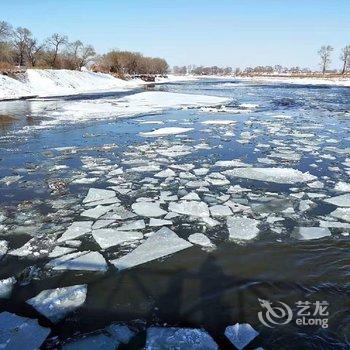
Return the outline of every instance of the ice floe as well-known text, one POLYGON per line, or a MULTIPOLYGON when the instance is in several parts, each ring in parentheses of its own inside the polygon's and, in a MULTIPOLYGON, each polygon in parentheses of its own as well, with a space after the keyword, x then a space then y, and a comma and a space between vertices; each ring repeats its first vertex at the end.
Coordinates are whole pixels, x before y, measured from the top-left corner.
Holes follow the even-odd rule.
POLYGON ((151 217, 159 217, 164 215, 168 212, 160 208, 159 203, 147 202, 137 202, 133 204, 132 205, 132 209, 136 214, 140 216, 151 217))
POLYGON ((329 236, 331 236, 331 233, 329 229, 325 227, 298 227, 296 231, 295 237, 298 239, 302 240, 306 240, 317 239, 329 236))
MULTIPOLYGON (((4 299, 9 298, 12 292, 12 290, 16 282, 16 280, 14 277, 10 277, 2 280, 0 280, 0 299, 4 299)), ((1 349, 1 345, 0 347, 1 349)))
POLYGON ((251 325, 246 323, 242 324, 237 323, 234 325, 226 327, 225 331, 225 335, 235 347, 239 350, 241 350, 245 348, 252 340, 256 338, 259 334, 251 325))
POLYGON ((161 137, 171 135, 175 135, 189 132, 189 131, 193 130, 193 128, 189 128, 171 127, 165 127, 167 128, 162 128, 154 130, 150 132, 140 132, 140 135, 144 137, 161 137))
POLYGON ((298 170, 290 168, 236 168, 238 169, 227 170, 223 172, 226 176, 244 178, 254 180, 270 182, 285 184, 294 184, 302 182, 307 182, 316 179, 316 177, 308 173, 304 173, 298 170))
POLYGON ((324 199, 324 201, 330 204, 341 207, 345 207, 349 208, 350 206, 350 193, 346 193, 348 194, 345 194, 330 198, 326 199, 324 199))
POLYGON ((180 202, 171 202, 169 205, 169 211, 184 215, 188 215, 198 217, 210 217, 208 205, 207 204, 203 202, 193 201, 182 201, 180 202))
POLYGON ((143 243, 131 252, 124 256, 120 258, 111 261, 111 263, 115 265, 119 270, 131 268, 138 265, 143 264, 156 259, 172 254, 192 246, 192 244, 185 240, 181 238, 173 231, 165 227, 163 227, 152 235, 143 243))
POLYGON ((123 243, 142 239, 144 235, 140 232, 136 231, 123 231, 115 229, 109 228, 94 230, 92 234, 95 240, 103 250, 123 243))
POLYGON ((15 350, 19 349, 24 350, 28 350, 39 349, 49 334, 51 329, 40 326, 37 320, 19 316, 5 311, 5 312, 0 313, 0 348, 3 349, 15 350))
POLYGON ((151 327, 147 329, 147 336, 145 349, 148 350, 174 349, 183 350, 217 350, 218 346, 209 334, 205 331, 200 329, 180 328, 151 327))
POLYGON ((249 240, 253 239, 257 237, 259 232, 259 228, 257 227, 260 221, 251 218, 235 216, 236 217, 227 217, 227 225, 229 233, 229 238, 233 240, 249 240))
POLYGON ((26 301, 26 302, 32 306, 40 313, 47 317, 51 322, 56 323, 65 318, 68 314, 72 312, 84 304, 86 298, 87 290, 87 285, 76 285, 72 286, 53 289, 45 290, 41 292, 34 297, 26 301))

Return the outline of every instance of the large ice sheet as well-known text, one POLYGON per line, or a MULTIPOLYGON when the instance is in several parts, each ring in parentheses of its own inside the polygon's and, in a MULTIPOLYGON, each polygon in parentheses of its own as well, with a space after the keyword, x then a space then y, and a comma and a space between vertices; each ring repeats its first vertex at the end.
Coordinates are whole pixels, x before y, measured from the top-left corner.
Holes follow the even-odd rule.
POLYGON ((150 327, 147 331, 146 347, 144 348, 147 350, 166 350, 170 349, 183 350, 217 350, 218 346, 209 334, 205 331, 200 329, 182 328, 177 328, 173 327, 169 328, 161 327, 150 327))
POLYGON ((34 297, 26 301, 27 303, 31 305, 40 313, 47 317, 51 322, 56 323, 78 308, 84 304, 86 298, 87 290, 87 285, 76 285, 72 286, 53 289, 45 290, 41 292, 34 297))
POLYGON ((294 184, 298 183, 307 182, 316 179, 316 177, 308 173, 309 172, 304 173, 298 170, 290 168, 235 168, 237 169, 227 170, 223 172, 226 175, 232 177, 237 177, 261 181, 271 182, 283 184, 294 184))
POLYGON ((130 268, 174 253, 190 247, 193 245, 185 240, 181 238, 174 232, 168 228, 164 227, 155 233, 148 238, 145 242, 140 245, 134 250, 128 254, 120 258, 110 261, 120 270, 130 268))
POLYGON ((147 217, 159 217, 164 215, 168 213, 164 210, 160 208, 159 203, 155 203, 146 201, 140 201, 142 202, 137 202, 133 204, 132 205, 132 209, 137 215, 147 217))
POLYGON ((72 223, 57 241, 58 242, 63 242, 67 240, 71 240, 77 238, 90 232, 91 232, 92 221, 77 221, 72 223))
POLYGON ((326 199, 324 201, 331 204, 341 207, 350 207, 350 193, 345 194, 341 195, 326 199))

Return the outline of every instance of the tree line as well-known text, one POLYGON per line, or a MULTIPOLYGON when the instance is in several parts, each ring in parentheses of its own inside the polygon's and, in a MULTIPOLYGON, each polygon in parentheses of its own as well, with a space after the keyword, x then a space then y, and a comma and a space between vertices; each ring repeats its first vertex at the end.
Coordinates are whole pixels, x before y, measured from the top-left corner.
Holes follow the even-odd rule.
MULTIPOLYGON (((328 45, 323 45, 318 52, 318 53, 320 57, 320 66, 323 74, 325 74, 331 62, 331 55, 334 49, 332 46, 328 45)), ((341 51, 341 53, 339 57, 342 63, 342 66, 340 71, 342 75, 344 75, 350 67, 350 45, 346 45, 341 51)))
POLYGON ((102 55, 97 55, 94 47, 79 40, 74 41, 70 41, 67 35, 55 33, 48 38, 40 42, 28 28, 21 27, 13 28, 8 22, 0 21, 0 69, 10 69, 16 66, 22 68, 44 68, 63 69, 80 70, 85 66, 89 65, 94 71, 99 71, 111 73, 120 76, 148 74, 166 74, 169 67, 167 63, 164 59, 143 56, 141 53, 126 51, 114 50, 102 55))

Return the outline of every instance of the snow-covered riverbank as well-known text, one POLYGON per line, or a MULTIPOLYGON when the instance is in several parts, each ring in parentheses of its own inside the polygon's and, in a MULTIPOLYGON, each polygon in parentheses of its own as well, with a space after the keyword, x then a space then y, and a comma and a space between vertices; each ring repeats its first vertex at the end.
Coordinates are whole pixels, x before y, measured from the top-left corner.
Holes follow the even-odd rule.
MULTIPOLYGON (((17 79, 2 75, 0 75, 0 100, 16 99, 32 97, 43 97, 72 95, 85 93, 129 90, 146 84, 147 83, 140 79, 125 80, 119 79, 108 74, 96 73, 85 71, 57 70, 41 69, 28 69, 24 74, 17 79)), ((161 78, 156 81, 158 83, 175 82, 192 80, 194 77, 187 76, 183 77, 170 75, 166 78, 161 78)))

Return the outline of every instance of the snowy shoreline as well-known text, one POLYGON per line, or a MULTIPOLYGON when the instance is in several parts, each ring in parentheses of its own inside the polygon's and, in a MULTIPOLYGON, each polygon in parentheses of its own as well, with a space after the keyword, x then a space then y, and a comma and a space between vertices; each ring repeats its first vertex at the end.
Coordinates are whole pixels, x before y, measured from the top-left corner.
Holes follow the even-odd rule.
MULTIPOLYGON (((145 85, 150 83, 140 79, 124 80, 116 78, 109 74, 88 72, 87 71, 53 70, 47 69, 28 69, 23 75, 16 79, 4 75, 0 75, 0 101, 6 101, 35 98, 42 98, 75 95, 92 93, 119 92, 128 91, 145 85)), ((195 80, 197 77, 189 76, 176 76, 170 75, 166 78, 157 78, 155 84, 157 84, 195 80)))

